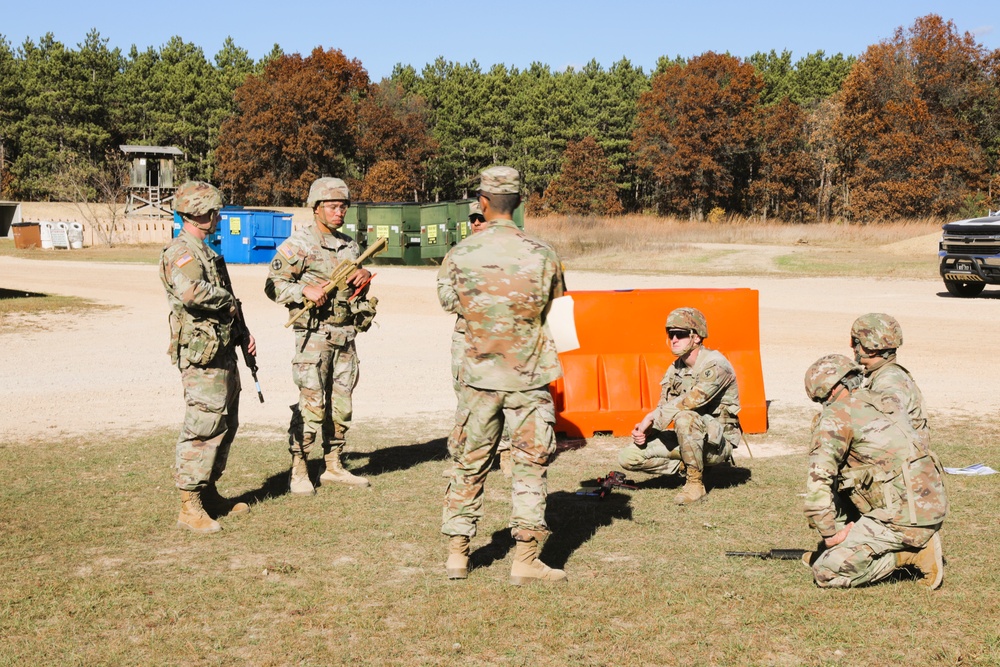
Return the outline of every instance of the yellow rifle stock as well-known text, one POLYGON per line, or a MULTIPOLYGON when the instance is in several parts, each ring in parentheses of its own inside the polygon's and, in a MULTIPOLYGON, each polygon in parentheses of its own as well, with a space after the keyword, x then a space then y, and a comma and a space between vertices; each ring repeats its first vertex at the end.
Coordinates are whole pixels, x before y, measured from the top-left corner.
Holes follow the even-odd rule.
MULTIPOLYGON (((338 289, 347 290, 347 280, 367 259, 371 258, 387 249, 388 241, 387 237, 379 237, 377 241, 369 247, 355 260, 345 259, 340 262, 329 277, 328 283, 323 290, 328 294, 338 289)), ((284 326, 289 327, 303 315, 317 305, 312 301, 305 298, 303 307, 292 312, 289 319, 284 326)))

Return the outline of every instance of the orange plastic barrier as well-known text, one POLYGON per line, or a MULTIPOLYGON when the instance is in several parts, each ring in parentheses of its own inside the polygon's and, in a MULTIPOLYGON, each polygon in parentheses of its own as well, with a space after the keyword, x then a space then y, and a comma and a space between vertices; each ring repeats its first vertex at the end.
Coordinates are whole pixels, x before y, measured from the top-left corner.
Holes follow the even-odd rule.
POLYGON ((629 435, 637 422, 657 405, 660 394, 660 383, 668 367, 674 360, 665 336, 665 320, 670 311, 679 307, 696 307, 706 316, 709 332, 705 346, 723 352, 735 368, 741 401, 740 423, 746 433, 762 433, 767 431, 767 410, 760 357, 758 294, 757 290, 740 289, 680 289, 571 292, 580 349, 559 355, 565 376, 550 385, 557 412, 556 431, 571 437, 589 437, 599 432, 620 436, 629 435))

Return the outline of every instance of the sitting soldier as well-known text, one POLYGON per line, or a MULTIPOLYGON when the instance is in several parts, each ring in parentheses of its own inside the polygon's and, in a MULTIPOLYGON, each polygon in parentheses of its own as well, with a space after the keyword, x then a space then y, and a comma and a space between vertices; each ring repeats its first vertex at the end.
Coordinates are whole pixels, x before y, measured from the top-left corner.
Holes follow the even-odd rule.
POLYGON ((619 451, 619 463, 625 470, 664 475, 686 475, 686 484, 675 500, 677 504, 686 505, 701 501, 707 494, 702 480, 705 468, 732 460, 732 451, 738 444, 741 434, 738 416, 740 409, 739 395, 734 368, 722 353, 702 346, 708 335, 707 323, 703 314, 695 308, 677 308, 670 313, 666 322, 668 343, 677 359, 668 369, 661 383, 662 393, 656 409, 646 415, 632 432, 633 443, 619 451))

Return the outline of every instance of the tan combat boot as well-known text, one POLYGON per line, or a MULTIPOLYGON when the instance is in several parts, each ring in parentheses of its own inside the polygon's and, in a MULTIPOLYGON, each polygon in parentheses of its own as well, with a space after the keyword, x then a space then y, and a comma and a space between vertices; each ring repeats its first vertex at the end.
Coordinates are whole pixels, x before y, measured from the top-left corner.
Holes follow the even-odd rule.
POLYGON ((939 533, 935 533, 933 537, 918 551, 902 551, 896 553, 896 567, 913 566, 922 573, 923 577, 919 583, 933 590, 939 588, 943 581, 944 570, 943 557, 943 552, 939 533))
POLYGON ((361 487, 366 487, 370 486, 369 481, 365 478, 353 474, 343 468, 340 458, 340 449, 332 449, 325 455, 326 469, 319 479, 323 482, 336 482, 361 487))
POLYGON ((686 466, 686 482, 681 492, 675 497, 674 502, 679 505, 688 505, 696 503, 702 500, 707 494, 703 482, 703 472, 692 466, 686 466))
POLYGON ((244 502, 236 502, 220 495, 215 482, 209 482, 201 492, 201 499, 203 506, 208 513, 216 517, 235 516, 244 515, 250 513, 250 508, 248 504, 244 502))
POLYGON ((198 533, 207 534, 221 531, 221 526, 206 513, 202 505, 199 491, 181 491, 182 506, 177 521, 177 526, 198 533))
POLYGON ((449 542, 449 553, 446 565, 446 571, 449 579, 466 579, 468 576, 468 564, 470 548, 470 538, 466 536, 451 536, 449 542))
POLYGON ((290 474, 290 492, 294 495, 314 495, 316 491, 309 477, 307 461, 301 454, 292 454, 292 464, 290 474))
POLYGON ((499 452, 499 464, 501 472, 506 479, 512 479, 512 463, 511 450, 507 449, 499 452))
POLYGON ((511 585, 527 585, 536 581, 553 582, 567 582, 566 571, 550 568, 537 558, 538 544, 536 538, 528 541, 516 541, 510 579, 511 585))

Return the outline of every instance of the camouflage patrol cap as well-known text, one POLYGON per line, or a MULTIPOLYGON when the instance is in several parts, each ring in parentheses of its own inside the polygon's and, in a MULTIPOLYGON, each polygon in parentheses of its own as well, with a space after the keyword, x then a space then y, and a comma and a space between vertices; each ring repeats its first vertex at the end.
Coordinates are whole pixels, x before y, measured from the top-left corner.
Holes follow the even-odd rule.
POLYGON ((473 201, 475 202, 470 203, 469 210, 469 216, 470 220, 473 216, 478 216, 483 217, 482 209, 478 201, 473 201))
POLYGON ((851 327, 852 348, 856 339, 867 350, 879 351, 899 348, 903 343, 903 339, 901 327, 897 320, 890 315, 883 313, 867 313, 857 318, 851 327))
POLYGON ((318 202, 327 201, 343 201, 350 202, 350 193, 347 185, 342 179, 330 177, 325 177, 317 179, 313 182, 310 188, 307 199, 307 206, 313 210, 318 202))
POLYGON ((704 315, 698 309, 687 307, 674 309, 668 316, 665 325, 667 329, 685 329, 693 332, 699 335, 703 339, 708 337, 708 333, 707 322, 704 315))
POLYGON ((482 171, 479 191, 488 194, 519 194, 520 186, 520 178, 519 173, 516 169, 506 166, 494 166, 482 171))
POLYGON ((182 184, 176 191, 174 197, 174 210, 179 213, 194 216, 204 215, 214 210, 221 210, 223 206, 222 195, 216 187, 206 182, 194 181, 189 181, 182 184))
POLYGON ((806 393, 813 402, 822 401, 827 398, 835 386, 851 373, 862 373, 862 368, 848 357, 838 354, 828 354, 815 361, 805 373, 804 381, 806 393))

